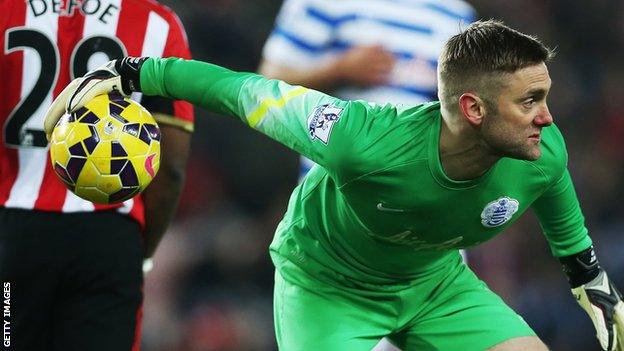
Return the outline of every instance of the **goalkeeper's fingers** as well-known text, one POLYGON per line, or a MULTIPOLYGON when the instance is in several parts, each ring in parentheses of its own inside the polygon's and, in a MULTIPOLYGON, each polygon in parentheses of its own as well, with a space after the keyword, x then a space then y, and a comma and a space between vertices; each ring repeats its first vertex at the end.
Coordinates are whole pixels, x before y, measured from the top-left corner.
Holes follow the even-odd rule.
POLYGON ((89 101, 96 96, 109 93, 116 90, 123 94, 121 88, 121 78, 118 76, 114 76, 106 79, 88 78, 83 78, 72 94, 69 97, 66 104, 66 111, 73 112, 82 107, 89 101))
POLYGON ((49 141, 58 120, 66 113, 71 113, 84 106, 85 104, 96 96, 114 91, 121 92, 121 78, 118 76, 104 79, 88 78, 78 78, 73 80, 57 97, 50 106, 46 114, 44 121, 44 128, 46 135, 49 141))
POLYGON ((69 98, 75 91, 78 86, 83 79, 74 79, 70 84, 65 87, 62 91, 54 100, 48 109, 45 116, 44 123, 44 130, 46 134, 47 139, 50 140, 51 134, 59 119, 67 112, 66 109, 67 102, 69 98))
POLYGON ((616 351, 624 351, 624 302, 620 301, 615 305, 614 311, 614 322, 616 330, 615 329, 617 339, 616 344, 616 351))
MULTIPOLYGON (((616 324, 606 318, 605 313, 606 311, 589 296, 588 292, 584 286, 575 288, 571 290, 580 305, 586 312, 589 316, 595 329, 597 338, 602 349, 606 351, 612 351, 616 350, 617 333, 616 324)), ((607 284, 599 286, 598 289, 595 287, 590 288, 590 290, 599 290, 607 294, 609 293, 609 286, 607 280, 607 284)))

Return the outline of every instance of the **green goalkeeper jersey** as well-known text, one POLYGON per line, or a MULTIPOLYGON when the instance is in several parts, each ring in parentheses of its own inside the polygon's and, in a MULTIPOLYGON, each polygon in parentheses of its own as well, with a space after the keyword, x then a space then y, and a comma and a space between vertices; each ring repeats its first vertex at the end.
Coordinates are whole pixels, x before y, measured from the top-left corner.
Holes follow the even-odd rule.
POLYGON ((530 207, 536 213, 554 256, 564 256, 579 252, 591 245, 571 179, 566 167, 567 155, 562 135, 555 125, 542 129, 542 157, 535 162, 502 157, 487 173, 476 179, 456 182, 445 175, 439 157, 440 105, 436 102, 415 106, 379 105, 362 101, 344 101, 316 91, 247 73, 237 73, 211 64, 177 59, 148 59, 141 70, 141 86, 144 93, 186 100, 212 111, 239 117, 243 122, 318 163, 294 191, 290 199, 287 212, 277 228, 271 251, 277 266, 288 261, 313 274, 338 274, 357 281, 379 284, 410 280, 437 269, 457 258, 459 249, 485 242, 511 225, 530 207))

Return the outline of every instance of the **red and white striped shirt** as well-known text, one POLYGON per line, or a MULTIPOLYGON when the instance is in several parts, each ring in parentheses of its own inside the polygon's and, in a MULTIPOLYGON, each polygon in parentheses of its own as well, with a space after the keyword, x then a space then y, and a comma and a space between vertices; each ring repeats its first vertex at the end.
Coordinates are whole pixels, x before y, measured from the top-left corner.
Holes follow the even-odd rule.
MULTIPOLYGON (((0 123, 3 127, 0 134, 0 207, 62 212, 85 212, 114 208, 144 224, 144 207, 140 196, 114 206, 97 205, 81 199, 66 189, 53 172, 49 158, 48 146, 43 131, 43 118, 50 103, 74 77, 78 77, 111 59, 123 56, 173 56, 190 58, 186 34, 177 16, 168 8, 151 0, 9 0, 0 2, 0 26, 3 34, 0 38, 0 66, 3 81, 0 85, 0 123)), ((167 105, 145 106, 152 111, 172 114, 184 124, 193 124, 193 106, 186 102, 174 101, 167 105)), ((140 93, 132 96, 140 100, 140 93)))

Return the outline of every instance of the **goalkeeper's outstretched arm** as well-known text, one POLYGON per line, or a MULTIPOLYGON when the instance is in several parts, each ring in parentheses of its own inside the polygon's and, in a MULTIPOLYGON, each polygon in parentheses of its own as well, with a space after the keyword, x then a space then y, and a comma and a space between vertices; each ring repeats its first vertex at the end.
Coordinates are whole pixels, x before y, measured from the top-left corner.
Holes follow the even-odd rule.
POLYGON ((367 167, 376 166, 361 162, 360 158, 375 152, 374 147, 387 131, 379 114, 389 112, 360 101, 344 101, 317 91, 298 86, 293 86, 278 80, 271 80, 253 73, 234 72, 219 66, 199 61, 170 58, 134 58, 126 57, 109 63, 75 80, 58 96, 49 109, 45 123, 46 134, 50 134, 62 113, 74 111, 95 96, 116 90, 125 95, 136 92, 187 101, 216 113, 238 117, 242 122, 323 166, 338 183, 345 183, 368 171, 367 167))

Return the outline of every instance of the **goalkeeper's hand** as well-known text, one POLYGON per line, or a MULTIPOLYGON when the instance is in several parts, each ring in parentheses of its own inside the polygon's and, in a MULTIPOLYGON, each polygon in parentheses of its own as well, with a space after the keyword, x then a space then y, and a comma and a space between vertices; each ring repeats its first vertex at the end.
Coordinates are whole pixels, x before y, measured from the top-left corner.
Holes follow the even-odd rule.
POLYGON ((586 311, 591 319, 596 331, 596 335, 603 350, 610 351, 624 351, 624 304, 622 296, 609 279, 605 271, 600 267, 592 246, 588 249, 575 255, 560 258, 564 271, 567 275, 572 288, 572 292, 580 306, 586 311))
POLYGON ((609 279, 605 271, 601 269, 599 275, 591 281, 578 287, 572 289, 573 294, 580 305, 589 315, 596 330, 597 337, 603 350, 612 351, 624 351, 624 304, 621 293, 616 289, 609 279))
POLYGON ((140 84, 139 79, 141 66, 147 58, 125 57, 126 58, 110 61, 94 70, 90 71, 83 77, 74 79, 56 98, 47 111, 44 122, 44 128, 46 135, 49 139, 55 126, 60 118, 66 113, 72 112, 83 106, 90 100, 96 96, 114 91, 118 92, 125 96, 129 96, 132 92, 136 92, 140 91, 140 84))

